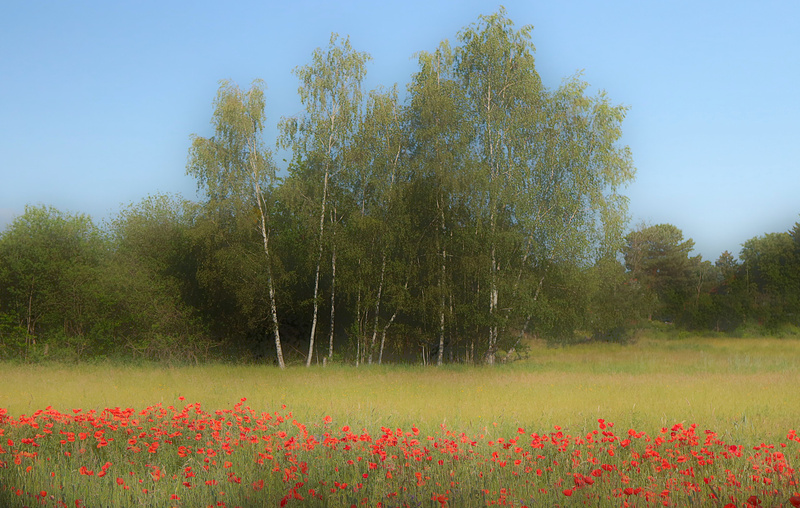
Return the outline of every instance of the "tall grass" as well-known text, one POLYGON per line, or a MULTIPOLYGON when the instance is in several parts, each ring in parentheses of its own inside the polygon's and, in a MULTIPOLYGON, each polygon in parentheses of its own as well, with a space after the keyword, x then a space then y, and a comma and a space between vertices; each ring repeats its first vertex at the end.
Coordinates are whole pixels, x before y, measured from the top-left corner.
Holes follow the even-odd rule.
POLYGON ((434 430, 442 423, 472 431, 493 423, 510 429, 520 425, 532 428, 560 425, 578 432, 595 427, 598 417, 651 432, 678 422, 692 422, 719 431, 721 435, 748 443, 779 438, 800 422, 800 409, 794 396, 800 383, 800 340, 698 338, 682 340, 641 340, 632 345, 590 344, 553 348, 534 343, 526 360, 493 367, 448 366, 441 368, 414 366, 363 366, 293 367, 284 371, 268 366, 219 364, 181 367, 108 364, 66 365, 59 364, 3 365, 0 377, 0 405, 12 415, 25 414, 49 406, 62 411, 78 408, 99 410, 106 407, 144 407, 155 403, 176 404, 179 396, 207 407, 225 407, 244 396, 253 408, 270 411, 285 405, 300 419, 317 419, 326 414, 357 427, 406 426, 413 424, 434 430))

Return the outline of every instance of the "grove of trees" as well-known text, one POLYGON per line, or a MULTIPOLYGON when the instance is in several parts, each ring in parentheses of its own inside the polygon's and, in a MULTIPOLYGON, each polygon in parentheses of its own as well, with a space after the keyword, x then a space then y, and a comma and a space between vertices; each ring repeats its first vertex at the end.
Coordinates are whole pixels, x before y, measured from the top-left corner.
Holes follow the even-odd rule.
POLYGON ((403 100, 397 87, 363 90, 369 56, 352 48, 348 39, 333 35, 327 48, 316 49, 307 65, 296 68, 303 114, 280 120, 278 140, 263 139, 269 107, 263 82, 256 81, 247 89, 223 81, 213 103, 211 136, 193 135, 186 171, 198 182, 198 201, 158 194, 125 208, 101 226, 86 216, 32 205, 0 234, 0 358, 36 358, 47 355, 79 359, 116 356, 196 362, 206 358, 305 364, 344 361, 356 364, 398 361, 493 363, 521 346, 526 334, 557 341, 576 339, 625 340, 640 320, 666 321, 687 329, 731 332, 754 323, 768 329, 800 323, 800 227, 748 240, 738 261, 727 251, 714 263, 690 256, 693 244, 673 225, 641 226, 627 234, 626 198, 620 191, 635 175, 630 150, 619 142, 626 110, 602 93, 590 96, 580 76, 567 77, 557 89, 545 88, 536 70, 529 26, 517 30, 502 10, 461 30, 453 47, 445 40, 433 52, 421 52, 403 100), (269 145, 288 150, 292 156, 286 171, 277 170, 269 145))

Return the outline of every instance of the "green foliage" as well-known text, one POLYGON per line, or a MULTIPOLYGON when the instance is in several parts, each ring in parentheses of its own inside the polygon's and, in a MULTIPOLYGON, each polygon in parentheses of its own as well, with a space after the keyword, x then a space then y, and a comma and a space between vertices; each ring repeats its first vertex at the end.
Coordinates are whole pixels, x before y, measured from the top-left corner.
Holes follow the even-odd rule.
POLYGON ((653 318, 673 322, 681 318, 684 303, 691 296, 692 264, 697 261, 688 257, 695 243, 690 239, 684 241, 682 232, 676 227, 670 224, 660 224, 653 226, 641 226, 627 235, 625 248, 623 252, 626 266, 642 289, 649 303, 648 314, 653 318))
POLYGON ((109 298, 115 320, 106 320, 109 335, 117 337, 116 349, 123 347, 131 356, 154 360, 198 359, 211 345, 197 308, 200 304, 200 282, 197 277, 199 263, 193 230, 198 211, 196 206, 180 199, 164 195, 156 195, 123 209, 109 224, 111 258, 104 272, 104 292, 109 298))
POLYGON ((622 263, 616 259, 606 257, 598 260, 588 273, 589 302, 586 317, 585 329, 591 333, 593 339, 614 342, 627 342, 631 337, 631 329, 645 313, 647 309, 643 308, 643 298, 641 285, 636 284, 630 273, 626 271, 622 263))
POLYGON ((746 241, 741 252, 742 268, 746 280, 747 290, 755 293, 751 311, 753 316, 769 329, 773 329, 783 323, 800 324, 800 249, 796 240, 798 228, 797 224, 791 233, 772 233, 746 241))
POLYGON ((26 357, 38 342, 46 342, 50 336, 84 337, 88 340, 99 340, 96 320, 103 310, 100 295, 100 274, 105 255, 101 234, 88 216, 62 213, 50 207, 29 207, 0 235, 0 313, 3 317, 2 338, 4 349, 26 357), (24 346, 20 338, 24 334, 24 346))

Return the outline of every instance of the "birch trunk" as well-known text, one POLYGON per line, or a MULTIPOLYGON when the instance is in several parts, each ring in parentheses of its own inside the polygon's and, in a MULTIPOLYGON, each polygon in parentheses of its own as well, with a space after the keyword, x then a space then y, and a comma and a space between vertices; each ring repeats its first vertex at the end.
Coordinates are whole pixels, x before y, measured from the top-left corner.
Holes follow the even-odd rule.
MULTIPOLYGON (((259 181, 260 176, 257 166, 257 161, 251 158, 251 166, 253 177, 253 182, 255 195, 258 205, 260 220, 260 227, 266 259, 268 282, 268 289, 270 300, 271 313, 278 363, 280 368, 284 369, 285 367, 280 336, 274 287, 273 276, 271 268, 271 257, 269 247, 269 235, 266 222, 266 213, 259 181)), ((254 153, 255 147, 255 142, 253 142, 252 153, 254 153)))
MULTIPOLYGON (((331 292, 330 326, 329 341, 328 360, 332 361, 333 357, 334 345, 335 321, 335 293, 336 271, 336 254, 335 231, 335 227, 333 224, 331 229, 333 240, 332 244, 331 267, 332 271, 331 292)), ((336 212, 336 208, 334 205, 332 219, 332 223, 335 223, 336 212)))
POLYGON ((441 366, 443 362, 443 356, 445 332, 445 311, 446 299, 445 295, 446 281, 446 250, 444 245, 445 227, 443 206, 440 202, 441 232, 441 254, 442 258, 441 262, 439 287, 440 291, 440 305, 439 340, 439 348, 437 358, 437 366, 441 366))
POLYGON ((323 184, 323 191, 321 207, 319 234, 319 239, 318 258, 315 276, 315 280, 313 302, 313 312, 312 325, 310 335, 309 350, 306 363, 306 367, 310 367, 313 355, 314 343, 318 318, 318 310, 319 304, 318 300, 319 288, 319 282, 323 250, 323 240, 325 216, 325 212, 327 197, 327 191, 329 175, 329 170, 327 166, 326 167, 323 184))
MULTIPOLYGON (((491 319, 495 319, 496 310, 498 302, 498 293, 496 275, 497 268, 496 255, 496 250, 493 244, 491 250, 491 269, 489 313, 491 319)), ((497 344, 498 327, 496 323, 491 323, 489 333, 489 348, 487 352, 487 363, 491 365, 495 364, 496 342, 497 344)))
POLYGON ((389 328, 395 319, 397 314, 397 310, 396 309, 387 324, 383 327, 378 362, 379 366, 382 364, 382 360, 387 332, 389 328))
POLYGON ((374 314, 373 329, 368 358, 368 364, 372 364, 373 354, 377 337, 378 325, 380 310, 383 285, 384 284, 386 261, 386 255, 384 251, 382 258, 382 263, 381 272, 375 308, 374 314))

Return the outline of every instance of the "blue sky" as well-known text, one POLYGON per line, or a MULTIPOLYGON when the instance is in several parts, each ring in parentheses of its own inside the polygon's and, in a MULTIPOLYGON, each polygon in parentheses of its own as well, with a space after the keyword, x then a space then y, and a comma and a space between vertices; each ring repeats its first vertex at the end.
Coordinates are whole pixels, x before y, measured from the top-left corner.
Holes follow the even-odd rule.
MULTIPOLYGON (((326 46, 332 32, 350 36, 353 47, 372 54, 366 87, 397 84, 403 89, 416 69, 414 52, 433 49, 445 38, 454 43, 458 31, 501 5, 483 1, 255 1, 233 2, 133 1, 59 2, 6 0, 0 18, 0 228, 24 211, 25 204, 47 204, 64 211, 88 213, 99 223, 130 203, 154 193, 178 193, 193 199, 196 183, 184 173, 191 134, 210 135, 212 103, 220 79, 230 79, 245 87, 258 77, 267 83, 268 144, 275 138, 278 119, 301 112, 293 68, 307 64, 314 48, 326 46)), ((631 147, 637 169, 636 181, 623 192, 630 197, 631 228, 641 222, 674 224, 695 241, 696 252, 713 261, 726 249, 738 255, 742 242, 764 233, 789 230, 800 216, 800 1, 565 1, 529 0, 502 2, 517 27, 532 24, 538 71, 551 88, 579 70, 595 91, 605 89, 613 102, 630 106, 622 140, 631 147)))

